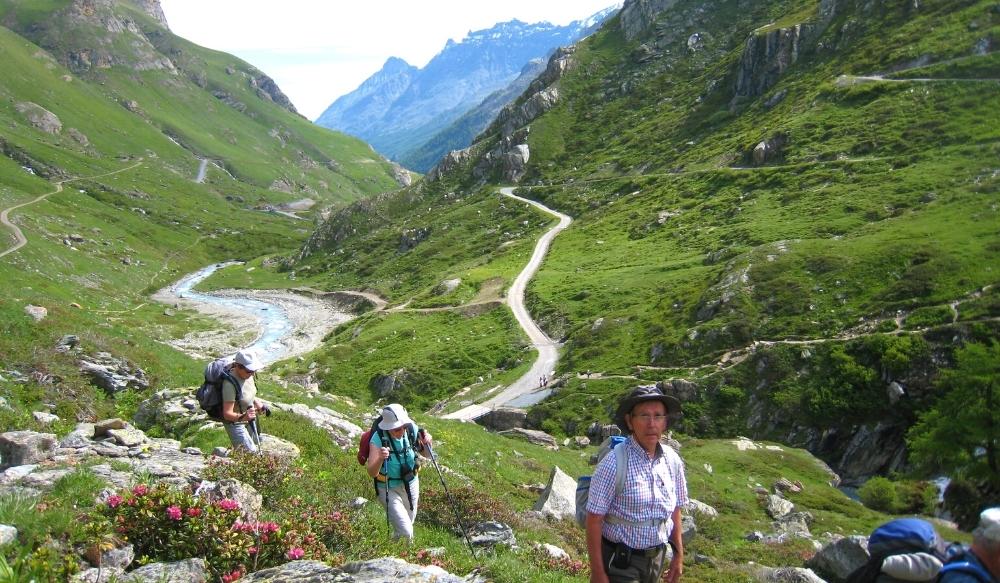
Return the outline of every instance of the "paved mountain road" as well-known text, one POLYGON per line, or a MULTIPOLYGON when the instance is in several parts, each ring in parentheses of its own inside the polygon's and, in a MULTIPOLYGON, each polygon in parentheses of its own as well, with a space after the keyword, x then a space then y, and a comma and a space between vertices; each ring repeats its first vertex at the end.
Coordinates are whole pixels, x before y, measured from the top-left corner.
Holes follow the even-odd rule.
POLYGON ((505 187, 500 190, 501 194, 515 200, 529 204, 559 219, 559 223, 546 232, 537 242, 530 260, 514 281, 508 293, 507 301, 516 319, 538 352, 538 358, 529 371, 519 379, 494 396, 479 404, 474 404, 444 416, 444 418, 470 420, 480 417, 496 407, 510 403, 539 389, 539 380, 542 376, 551 377, 559 358, 558 343, 549 338, 533 320, 524 304, 524 293, 527 284, 538 270, 555 236, 570 225, 572 221, 571 217, 553 210, 537 202, 513 194, 513 187, 505 187))

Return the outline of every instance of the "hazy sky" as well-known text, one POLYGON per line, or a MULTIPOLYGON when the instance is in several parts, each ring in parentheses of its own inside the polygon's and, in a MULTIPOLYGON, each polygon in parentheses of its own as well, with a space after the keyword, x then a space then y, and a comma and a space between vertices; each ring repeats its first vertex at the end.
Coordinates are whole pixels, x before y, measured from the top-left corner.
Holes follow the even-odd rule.
POLYGON ((302 114, 313 120, 338 97, 353 90, 381 67, 389 56, 400 57, 410 64, 421 68, 444 47, 449 38, 459 42, 468 32, 489 28, 497 23, 516 19, 530 23, 546 21, 559 25, 587 17, 603 8, 622 3, 617 0, 510 0, 494 1, 472 0, 160 0, 163 10, 174 33, 200 45, 233 54, 252 64, 273 78, 302 114))

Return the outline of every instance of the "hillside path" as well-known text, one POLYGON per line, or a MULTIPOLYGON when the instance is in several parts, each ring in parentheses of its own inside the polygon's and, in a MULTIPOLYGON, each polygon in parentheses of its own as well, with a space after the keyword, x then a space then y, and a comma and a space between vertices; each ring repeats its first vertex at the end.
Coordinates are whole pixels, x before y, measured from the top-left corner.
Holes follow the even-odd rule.
POLYGON ((55 189, 49 192, 43 194, 29 201, 12 206, 0 211, 0 224, 8 228, 13 234, 15 239, 15 243, 12 247, 0 252, 0 258, 16 251, 27 244, 27 240, 20 228, 9 220, 9 213, 20 208, 37 203, 47 198, 49 196, 61 192, 65 183, 83 179, 92 179, 112 175, 129 170, 138 166, 142 163, 142 158, 139 158, 137 162, 130 166, 98 175, 86 177, 78 177, 66 179, 55 182, 55 189))
POLYGON ((537 202, 513 194, 513 187, 506 187, 499 189, 501 194, 515 200, 529 204, 559 219, 559 223, 547 231, 537 242, 530 260, 514 281, 508 293, 507 301, 516 319, 538 352, 538 358, 527 373, 500 392, 482 403, 471 405, 442 417, 452 419, 471 420, 479 417, 499 406, 508 404, 539 389, 539 380, 543 375, 551 379, 558 359, 559 344, 547 336, 531 317, 524 303, 524 293, 527 284, 539 268, 555 236, 571 224, 572 218, 549 208, 537 202))

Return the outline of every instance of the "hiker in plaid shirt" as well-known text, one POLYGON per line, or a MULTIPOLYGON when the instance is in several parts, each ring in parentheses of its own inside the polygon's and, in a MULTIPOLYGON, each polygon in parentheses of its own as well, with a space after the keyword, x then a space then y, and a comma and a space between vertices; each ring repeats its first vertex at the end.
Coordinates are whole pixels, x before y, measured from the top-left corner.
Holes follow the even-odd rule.
POLYGON ((683 546, 680 527, 681 508, 688 500, 683 463, 676 452, 660 443, 660 438, 668 426, 668 415, 680 412, 680 403, 676 398, 663 394, 658 388, 643 386, 635 389, 621 402, 614 421, 629 434, 629 439, 618 447, 626 447, 627 466, 622 491, 616 494, 614 455, 606 455, 598 465, 591 480, 587 510, 586 531, 592 583, 627 582, 656 583, 661 577, 669 583, 678 583, 683 569, 683 546))

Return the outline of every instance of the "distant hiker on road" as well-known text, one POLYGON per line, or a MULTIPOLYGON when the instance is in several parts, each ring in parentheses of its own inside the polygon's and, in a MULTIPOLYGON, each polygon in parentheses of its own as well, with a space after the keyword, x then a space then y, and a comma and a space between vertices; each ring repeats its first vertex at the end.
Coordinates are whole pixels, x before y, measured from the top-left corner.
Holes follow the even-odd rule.
POLYGON ((1000 583, 1000 507, 994 507, 984 510, 981 514, 978 526, 973 531, 973 541, 970 549, 949 561, 939 572, 938 583, 1000 583))
POLYGON ((229 378, 224 378, 222 386, 222 408, 223 424, 229 436, 233 449, 242 449, 255 454, 258 450, 259 436, 255 425, 257 413, 265 411, 263 403, 256 398, 255 373, 263 367, 263 363, 251 349, 237 352, 231 369, 232 377, 240 383, 239 391, 241 398, 237 400, 237 388, 229 378))
POLYGON ((401 404, 391 404, 383 408, 381 418, 377 425, 378 431, 373 432, 370 441, 367 472, 376 482, 376 491, 379 502, 386 510, 394 531, 393 539, 404 538, 411 542, 413 538, 413 524, 417 512, 419 496, 419 476, 420 465, 415 452, 424 453, 432 443, 430 434, 418 428, 401 404))
POLYGON ((630 436, 626 442, 618 446, 626 448, 625 458, 627 462, 621 492, 616 494, 616 455, 606 455, 597 466, 591 479, 586 522, 586 538, 590 562, 592 583, 623 582, 656 583, 666 569, 665 582, 676 583, 680 580, 683 568, 683 545, 681 535, 681 507, 689 501, 683 463, 674 449, 661 445, 660 438, 668 426, 668 414, 679 413, 681 406, 677 399, 652 386, 641 386, 632 390, 620 403, 614 421, 630 436))

